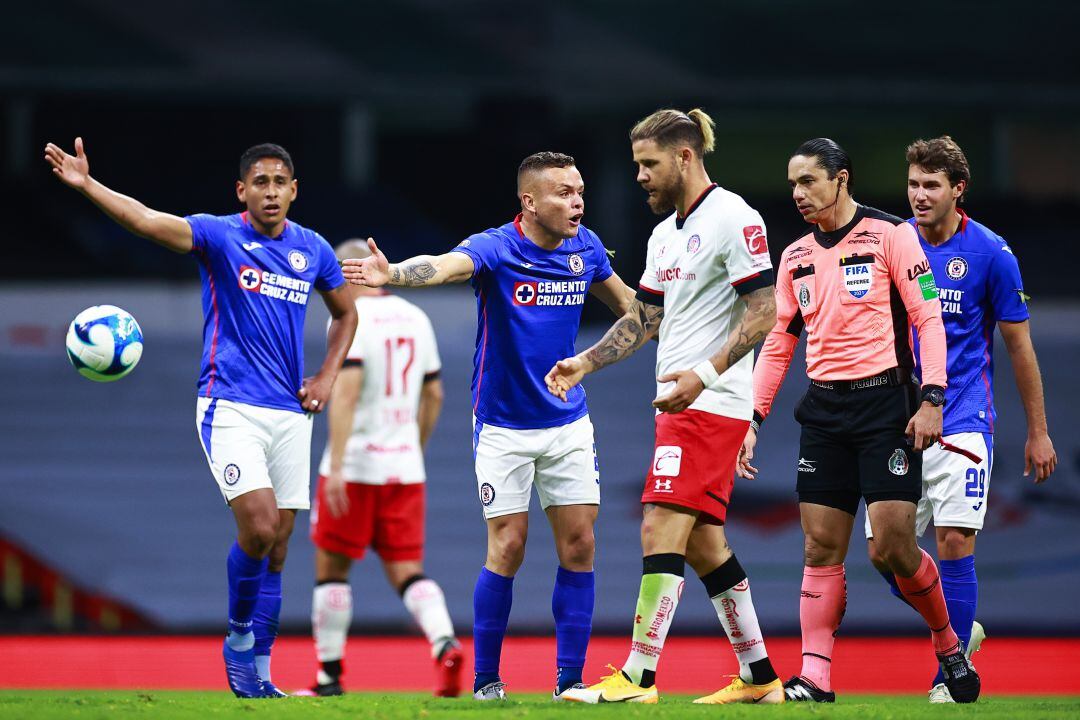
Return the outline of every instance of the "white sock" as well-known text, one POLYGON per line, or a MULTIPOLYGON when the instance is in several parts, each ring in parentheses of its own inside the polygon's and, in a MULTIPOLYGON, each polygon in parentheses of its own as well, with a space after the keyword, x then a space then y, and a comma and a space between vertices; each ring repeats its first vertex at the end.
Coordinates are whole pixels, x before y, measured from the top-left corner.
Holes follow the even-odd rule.
POLYGON ((439 585, 429 577, 411 583, 406 589, 402 598, 405 606, 425 635, 432 648, 432 656, 435 657, 445 640, 454 638, 454 629, 447 609, 444 595, 439 585))
POLYGON ((654 675, 681 594, 684 578, 679 575, 664 573, 643 574, 636 609, 635 623, 632 635, 631 651, 622 669, 635 684, 641 684, 645 670, 654 675))
POLYGON ((352 615, 352 593, 349 583, 330 582, 318 585, 314 588, 312 611, 312 626, 317 658, 320 662, 340 660, 344 657, 345 644, 352 615))
POLYGON ((230 649, 240 652, 245 652, 250 650, 254 647, 255 639, 252 631, 239 634, 234 631, 230 631, 226 639, 230 649))
POLYGON ((254 661, 259 678, 264 681, 271 682, 271 672, 270 668, 271 664, 271 655, 255 655, 254 661))
POLYGON ((744 579, 736 585, 711 599, 718 616, 740 664, 740 676, 744 682, 753 683, 753 678, 749 663, 767 658, 768 656, 753 603, 748 580, 744 579))

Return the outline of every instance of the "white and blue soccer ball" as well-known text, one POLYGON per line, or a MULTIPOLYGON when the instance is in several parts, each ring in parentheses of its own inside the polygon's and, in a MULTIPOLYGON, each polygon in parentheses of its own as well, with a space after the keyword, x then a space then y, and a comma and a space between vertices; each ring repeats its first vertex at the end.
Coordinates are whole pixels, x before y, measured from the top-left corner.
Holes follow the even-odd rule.
POLYGON ((101 305, 88 308, 77 315, 69 326, 66 338, 67 355, 72 364, 81 375, 96 382, 111 382, 122 378, 131 372, 140 360, 143 350, 143 334, 137 322, 129 313, 118 307, 110 305, 101 305))

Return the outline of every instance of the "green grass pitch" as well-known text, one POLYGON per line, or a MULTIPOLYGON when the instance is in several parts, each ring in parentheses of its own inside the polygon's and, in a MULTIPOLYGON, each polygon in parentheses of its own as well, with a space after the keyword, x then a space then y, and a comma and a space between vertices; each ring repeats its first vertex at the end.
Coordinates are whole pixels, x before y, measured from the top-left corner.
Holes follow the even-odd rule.
POLYGON ((477 703, 468 698, 446 700, 415 693, 358 693, 336 698, 299 698, 240 701, 225 693, 164 691, 0 691, 0 718, 76 718, 88 720, 124 717, 205 720, 228 718, 355 720, 361 718, 412 719, 435 720, 442 718, 516 718, 527 720, 574 717, 628 720, 632 719, 721 717, 734 719, 789 718, 872 718, 876 720, 896 720, 961 717, 994 720, 1018 720, 1080 717, 1080 696, 1052 697, 987 697, 972 705, 929 706, 924 696, 844 695, 834 706, 794 704, 779 706, 692 706, 692 696, 664 695, 658 705, 587 706, 552 703, 549 696, 534 694, 515 695, 506 703, 477 703))

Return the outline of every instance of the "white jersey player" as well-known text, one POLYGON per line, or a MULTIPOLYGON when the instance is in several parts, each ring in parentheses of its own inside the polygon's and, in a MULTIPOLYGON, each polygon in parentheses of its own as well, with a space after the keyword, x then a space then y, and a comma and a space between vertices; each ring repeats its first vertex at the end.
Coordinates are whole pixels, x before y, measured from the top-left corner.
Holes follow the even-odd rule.
MULTIPOLYGON (((331 398, 329 410, 329 439, 320 464, 316 501, 311 512, 311 535, 316 548, 316 585, 313 602, 313 632, 320 666, 313 694, 340 695, 345 641, 352 614, 352 599, 348 576, 353 560, 360 560, 370 546, 380 555, 387 576, 431 644, 437 672, 435 695, 457 696, 463 659, 439 585, 422 573, 425 503, 423 449, 434 427, 442 402, 439 355, 431 322, 417 306, 383 291, 354 285, 350 287, 359 317, 357 331, 331 398)), ((351 240, 337 247, 338 258, 362 258, 370 254, 365 243, 351 240)))
POLYGON ((639 182, 649 195, 648 203, 656 214, 675 212, 657 226, 649 241, 647 262, 633 306, 594 347, 560 362, 547 375, 548 390, 561 398, 587 374, 630 355, 659 329, 655 451, 643 493, 643 571, 629 656, 621 668, 591 687, 568 691, 565 699, 583 702, 657 703, 656 668, 683 587, 684 565, 688 561, 705 586, 740 663, 740 674, 729 685, 696 703, 783 703, 784 690, 768 658, 751 597, 748 578, 727 543, 723 529, 739 450, 752 416, 752 351, 775 321, 773 277, 762 218, 739 197, 711 183, 701 158, 713 148, 713 122, 703 111, 660 110, 639 122, 630 133, 639 182))

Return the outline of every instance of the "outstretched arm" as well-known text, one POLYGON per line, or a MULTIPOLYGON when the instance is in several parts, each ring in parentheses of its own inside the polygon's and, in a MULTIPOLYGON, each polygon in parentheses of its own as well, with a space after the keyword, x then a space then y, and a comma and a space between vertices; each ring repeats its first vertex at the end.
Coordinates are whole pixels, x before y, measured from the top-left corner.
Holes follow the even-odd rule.
POLYGON ((565 401, 567 392, 582 381, 584 375, 598 370, 631 355, 657 331, 664 313, 663 306, 649 304, 634 298, 626 312, 597 343, 579 355, 559 361, 544 378, 550 392, 565 401))
POLYGON ((1035 482, 1040 483, 1048 479, 1056 468, 1057 456, 1048 432, 1042 381, 1037 359, 1031 339, 1028 321, 1016 322, 1000 321, 998 325, 1007 348, 1013 368, 1017 386, 1024 406, 1028 427, 1027 439, 1025 445, 1025 461, 1024 476, 1028 475, 1034 466, 1036 475, 1035 482))
POLYGON ((82 137, 75 138, 75 156, 70 155, 53 143, 46 144, 45 159, 51 167, 54 175, 66 185, 80 192, 113 220, 131 233, 148 239, 175 252, 186 253, 191 251, 193 244, 192 228, 183 218, 153 210, 134 199, 111 190, 91 177, 82 137))
POLYGON ((705 388, 718 380, 721 375, 747 355, 763 339, 776 322, 776 300, 773 286, 769 285, 752 291, 742 296, 747 308, 738 326, 731 332, 723 345, 713 356, 692 369, 677 372, 659 377, 658 382, 676 382, 675 388, 667 394, 654 400, 653 405, 662 412, 674 413, 681 412, 691 405, 705 388))
POLYGON ((474 263, 470 257, 460 252, 451 252, 436 256, 426 255, 416 256, 399 263, 390 264, 373 239, 368 238, 368 246, 372 255, 363 259, 348 259, 342 262, 342 273, 351 284, 373 287, 388 285, 403 287, 429 287, 450 283, 459 283, 468 280, 474 272, 474 263))

